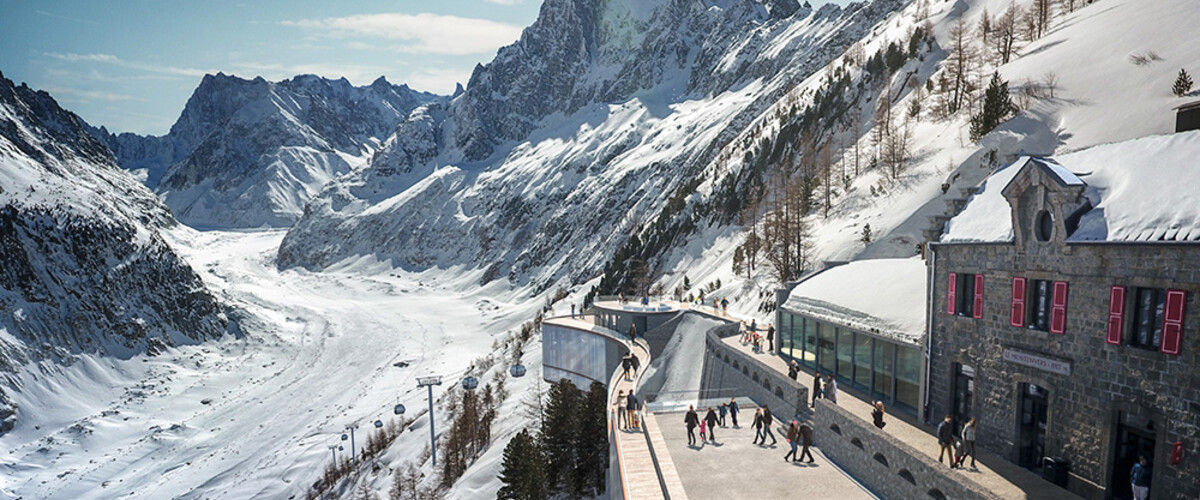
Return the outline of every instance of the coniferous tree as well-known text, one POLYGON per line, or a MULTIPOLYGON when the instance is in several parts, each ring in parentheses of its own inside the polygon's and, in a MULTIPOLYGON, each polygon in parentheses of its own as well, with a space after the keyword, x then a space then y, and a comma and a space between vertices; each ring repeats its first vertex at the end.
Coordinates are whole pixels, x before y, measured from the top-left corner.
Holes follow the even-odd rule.
POLYGON ((1016 112, 1017 108, 1012 101, 1008 91, 1008 82, 1001 79, 998 72, 994 72, 985 94, 984 102, 981 111, 971 119, 970 132, 972 140, 977 140, 1008 119, 1011 114, 1016 112))
POLYGON ((510 442, 503 452, 500 479, 503 484, 497 494, 497 499, 508 500, 545 500, 548 495, 548 489, 545 466, 545 461, 542 451, 535 440, 526 430, 521 430, 510 442))
POLYGON ((606 386, 598 382, 593 382, 581 405, 578 419, 580 423, 574 447, 577 453, 576 479, 577 495, 588 497, 595 496, 604 492, 606 488, 606 473, 608 468, 609 448, 607 429, 608 396, 606 386))
POLYGON ((1182 97, 1191 91, 1193 85, 1193 81, 1192 79, 1185 69, 1181 69, 1178 76, 1173 85, 1173 93, 1178 97, 1182 97))
POLYGON ((546 466, 547 484, 550 491, 565 491, 569 492, 577 490, 574 484, 575 478, 572 473, 577 467, 577 455, 574 450, 575 436, 579 428, 579 409, 583 398, 578 388, 566 378, 559 382, 551 385, 545 409, 545 416, 541 438, 542 448, 546 457, 546 466))

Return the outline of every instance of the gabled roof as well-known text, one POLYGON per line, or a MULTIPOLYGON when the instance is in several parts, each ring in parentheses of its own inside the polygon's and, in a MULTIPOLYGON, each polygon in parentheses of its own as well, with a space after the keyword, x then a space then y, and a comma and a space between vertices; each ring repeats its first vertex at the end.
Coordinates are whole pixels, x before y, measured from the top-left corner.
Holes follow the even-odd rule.
POLYGON ((1053 160, 1024 157, 992 174, 957 216, 948 221, 941 242, 1005 242, 1013 240, 1011 209, 1002 192, 1026 163, 1032 160, 1066 186, 1086 186, 1084 193, 1092 207, 1080 216, 1078 227, 1065 241, 1072 242, 1097 241, 1147 242, 1200 241, 1200 203, 1195 202, 1197 192, 1200 188, 1200 131, 1190 131, 1175 134, 1152 136, 1119 143, 1102 145, 1060 156, 1053 160))
POLYGON ((925 334, 925 306, 927 290, 926 266, 923 260, 918 257, 903 259, 877 259, 854 261, 822 271, 797 285, 792 291, 782 307, 787 311, 909 343, 919 343, 925 334))

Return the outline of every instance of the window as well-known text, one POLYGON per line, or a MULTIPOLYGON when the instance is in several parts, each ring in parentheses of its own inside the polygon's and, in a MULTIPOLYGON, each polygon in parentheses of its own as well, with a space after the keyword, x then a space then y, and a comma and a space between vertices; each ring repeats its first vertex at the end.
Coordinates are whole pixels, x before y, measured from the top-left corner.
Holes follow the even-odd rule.
POLYGON ((836 332, 835 328, 827 324, 819 324, 819 360, 822 371, 826 373, 835 373, 836 360, 835 356, 836 338, 836 332))
POLYGON ((875 362, 875 372, 873 393, 876 398, 884 400, 890 400, 893 393, 893 369, 895 345, 891 343, 877 340, 874 354, 875 362))
POLYGON ((871 382, 872 348, 873 339, 866 335, 856 335, 854 351, 854 387, 865 392, 869 390, 871 382))
POLYGON ((803 364, 811 368, 817 368, 818 338, 818 327, 819 323, 807 318, 804 322, 803 337, 804 353, 803 364))
POLYGON ((895 406, 915 412, 919 404, 920 380, 922 353, 918 349, 898 346, 896 350, 896 387, 895 406))
POLYGON ((960 273, 950 273, 950 284, 948 292, 949 307, 947 312, 960 316, 978 318, 982 318, 983 296, 983 275, 960 273))
POLYGON ((1037 216, 1037 221, 1035 233, 1036 239, 1041 242, 1045 242, 1050 240, 1052 236, 1054 223, 1053 216, 1047 210, 1042 210, 1037 216))
MULTIPOLYGON (((1129 339, 1130 346, 1147 349, 1157 349, 1164 353, 1178 355, 1181 347, 1182 323, 1185 312, 1186 292, 1179 290, 1168 290, 1149 288, 1136 288, 1133 293, 1132 324, 1129 339)), ((1118 299, 1124 299, 1123 287, 1114 287, 1110 299, 1109 343, 1112 343, 1114 322, 1118 329, 1122 321, 1123 309, 1119 308, 1118 299), (1121 293, 1116 293, 1119 288, 1121 293)))
POLYGON ((853 374, 853 332, 843 329, 838 329, 837 362, 837 377, 848 381, 852 380, 853 374))
POLYGON ((1028 302, 1030 315, 1027 322, 1029 328, 1038 330, 1049 331, 1052 293, 1052 282, 1045 280, 1033 280, 1030 287, 1030 298, 1028 302))
POLYGON ((1165 307, 1165 291, 1151 288, 1137 288, 1134 295, 1135 299, 1132 320, 1132 331, 1130 336, 1129 345, 1141 348, 1157 350, 1161 348, 1165 307))

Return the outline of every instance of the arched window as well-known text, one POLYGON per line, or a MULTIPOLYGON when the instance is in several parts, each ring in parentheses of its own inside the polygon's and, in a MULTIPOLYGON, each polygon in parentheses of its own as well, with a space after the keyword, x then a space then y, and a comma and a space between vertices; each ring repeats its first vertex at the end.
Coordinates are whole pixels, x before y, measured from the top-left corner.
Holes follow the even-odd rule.
POLYGON ((880 463, 886 467, 890 467, 889 463, 885 456, 880 453, 875 453, 873 457, 876 461, 880 463))
POLYGON ((911 484, 915 485, 915 478, 909 470, 905 469, 901 469, 898 473, 899 476, 911 484))

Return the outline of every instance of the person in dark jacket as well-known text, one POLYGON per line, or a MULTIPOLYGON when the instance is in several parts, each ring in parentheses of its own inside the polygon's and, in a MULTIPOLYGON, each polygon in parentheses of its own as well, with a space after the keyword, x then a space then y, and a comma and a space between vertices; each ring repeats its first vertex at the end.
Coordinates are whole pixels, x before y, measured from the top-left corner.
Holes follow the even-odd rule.
POLYGON ((812 398, 812 402, 810 406, 815 407, 816 400, 820 398, 822 394, 821 383, 822 385, 822 379, 821 374, 818 369, 815 374, 813 385, 812 398))
POLYGON ((632 360, 627 356, 622 358, 622 363, 621 361, 623 372, 623 376, 627 381, 630 377, 630 370, 632 366, 632 360))
POLYGON ((719 413, 719 422, 722 427, 726 426, 726 416, 728 412, 728 408, 727 403, 723 403, 718 407, 719 413))
POLYGON ((637 376, 638 371, 640 367, 640 363, 639 358, 635 355, 631 353, 630 356, 631 369, 634 376, 637 376))
POLYGON ((763 421, 762 408, 756 410, 756 411, 752 426, 754 427, 755 431, 755 437, 751 444, 759 444, 759 440, 762 439, 765 443, 765 438, 762 432, 763 425, 763 421))
POLYGON ((951 461, 953 467, 954 455, 952 448, 954 439, 953 434, 952 416, 948 413, 942 422, 938 425, 937 430, 938 442, 940 446, 939 462, 942 462, 944 455, 949 454, 951 461))
POLYGON ((813 440, 813 429, 807 422, 800 425, 799 429, 801 440, 802 450, 798 460, 803 461, 806 455, 808 458, 808 463, 813 463, 813 457, 809 448, 812 446, 813 440))
POLYGON ((775 329, 770 322, 767 330, 768 348, 768 352, 774 352, 773 342, 774 338, 775 329))
POLYGON ((734 428, 739 428, 738 423, 737 416, 739 412, 738 406, 734 398, 731 398, 729 405, 729 411, 733 426, 734 428))
POLYGON ((762 442, 765 446, 765 437, 769 435, 772 439, 772 446, 776 446, 777 440, 770 427, 773 425, 773 417, 768 407, 764 404, 763 409, 763 422, 764 436, 762 442))
POLYGON ((688 442, 689 446, 694 446, 696 442, 695 429, 699 424, 699 419, 697 414, 694 409, 694 406, 689 405, 689 409, 685 416, 685 422, 688 434, 688 442))
POLYGON ((790 456, 791 457, 790 461, 794 462, 797 461, 797 452, 799 444, 800 434, 799 428, 796 421, 794 420, 791 422, 786 435, 786 438, 790 446, 790 452, 784 456, 785 461, 788 461, 790 456))
POLYGON ((788 369, 788 377, 795 381, 797 378, 799 368, 796 362, 793 360, 789 362, 788 369))
POLYGON ((709 407, 706 415, 705 419, 707 426, 708 435, 708 439, 715 442, 715 429, 717 425, 718 418, 715 411, 712 407, 709 407))
POLYGON ((872 413, 873 422, 876 427, 882 430, 886 424, 884 421, 884 405, 882 401, 876 401, 872 413))
POLYGON ((627 396, 626 409, 628 414, 627 419, 629 427, 635 428, 639 427, 639 423, 637 421, 636 412, 638 408, 638 401, 632 389, 627 396))
POLYGON ((1135 500, 1145 500, 1149 498, 1149 490, 1151 483, 1152 469, 1144 455, 1139 457, 1138 462, 1132 467, 1130 475, 1131 487, 1135 500))

